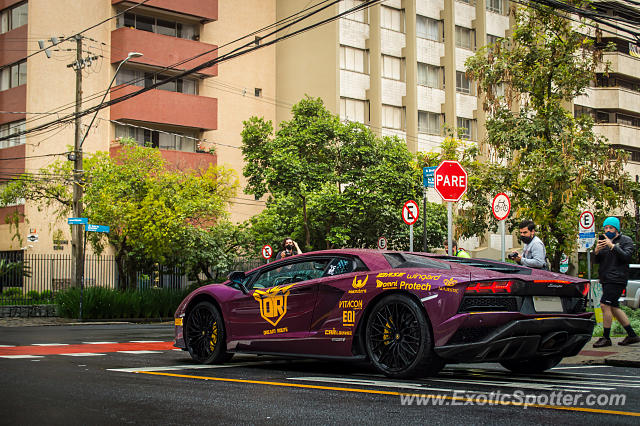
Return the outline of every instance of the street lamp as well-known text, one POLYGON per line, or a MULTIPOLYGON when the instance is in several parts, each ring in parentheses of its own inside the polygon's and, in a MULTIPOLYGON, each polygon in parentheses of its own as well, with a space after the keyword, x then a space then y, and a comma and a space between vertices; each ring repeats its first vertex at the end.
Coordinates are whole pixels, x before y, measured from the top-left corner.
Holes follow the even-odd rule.
MULTIPOLYGON (((79 218, 83 216, 83 207, 82 203, 83 193, 83 186, 81 183, 81 179, 83 172, 83 163, 82 146, 102 106, 111 87, 115 81, 118 73, 122 66, 124 64, 132 58, 144 56, 138 52, 129 52, 126 58, 119 63, 111 81, 102 98, 82 139, 79 138, 80 132, 80 115, 76 116, 76 133, 74 154, 76 158, 68 159, 74 161, 74 176, 73 199, 72 205, 74 217, 79 218)), ((84 233, 82 233, 76 224, 72 229, 72 239, 75 250, 71 250, 74 264, 74 273, 75 279, 81 290, 80 309, 79 319, 82 320, 82 301, 84 282, 84 259, 85 261, 84 233)), ((79 112, 81 101, 81 79, 77 77, 76 88, 76 114, 80 113, 79 112)), ((79 48, 78 53, 78 61, 81 60, 79 48)), ((77 75, 81 76, 81 70, 77 75)))
POLYGON ((133 58, 143 56, 143 54, 138 52, 129 52, 126 58, 120 62, 108 87, 106 90, 102 99, 98 105, 98 108, 95 113, 90 123, 84 136, 80 142, 79 148, 82 148, 83 143, 87 136, 96 118, 102 104, 103 104, 106 97, 111 87, 115 81, 118 73, 121 67, 128 61, 133 58))

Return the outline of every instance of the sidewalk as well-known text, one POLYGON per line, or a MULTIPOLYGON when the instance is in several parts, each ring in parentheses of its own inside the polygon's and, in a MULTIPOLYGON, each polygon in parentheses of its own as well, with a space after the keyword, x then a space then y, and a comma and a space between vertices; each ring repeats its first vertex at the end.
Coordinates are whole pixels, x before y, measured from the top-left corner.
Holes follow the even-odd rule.
POLYGON ((589 365, 602 364, 614 366, 635 367, 640 367, 640 343, 627 346, 621 346, 617 344, 625 337, 612 337, 612 346, 601 348, 593 348, 593 343, 600 338, 595 336, 582 350, 579 355, 563 359, 562 364, 585 364, 589 365))

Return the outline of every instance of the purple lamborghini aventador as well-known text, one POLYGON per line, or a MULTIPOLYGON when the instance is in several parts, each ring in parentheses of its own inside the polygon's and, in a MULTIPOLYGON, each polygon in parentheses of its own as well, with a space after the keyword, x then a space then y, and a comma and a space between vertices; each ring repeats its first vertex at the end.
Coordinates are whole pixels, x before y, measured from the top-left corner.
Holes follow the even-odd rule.
POLYGON ((235 353, 274 354, 314 358, 366 359, 383 374, 397 378, 436 374, 446 363, 497 362, 515 372, 528 373, 541 372, 557 365, 563 357, 576 355, 591 337, 594 323, 585 307, 589 284, 587 280, 490 260, 458 258, 421 253, 344 249, 308 253, 267 264, 248 272, 232 272, 225 283, 202 286, 187 296, 175 312, 175 346, 189 352, 193 359, 202 363, 223 363, 235 353))

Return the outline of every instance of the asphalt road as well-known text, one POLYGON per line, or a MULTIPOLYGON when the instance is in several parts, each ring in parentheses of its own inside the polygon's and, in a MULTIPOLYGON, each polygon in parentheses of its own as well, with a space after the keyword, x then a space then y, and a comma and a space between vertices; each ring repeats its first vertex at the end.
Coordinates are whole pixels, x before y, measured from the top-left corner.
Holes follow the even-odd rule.
POLYGON ((203 367, 194 365, 186 352, 171 349, 173 330, 171 325, 112 324, 42 327, 0 327, 0 424, 212 424, 229 423, 318 424, 363 422, 373 424, 403 423, 476 424, 515 423, 522 424, 637 424, 640 416, 640 370, 607 366, 561 366, 544 375, 514 376, 494 364, 448 366, 438 377, 412 380, 392 380, 376 374, 367 365, 309 360, 290 360, 272 357, 236 356, 228 365, 203 367), (625 396, 624 405, 610 404, 613 394, 625 396), (605 405, 584 405, 589 397, 605 405), (429 399, 412 399, 410 394, 427 395, 429 399), (412 405, 403 404, 402 399, 412 401, 412 405), (522 406, 524 401, 535 405, 522 406), (427 400, 427 405, 416 404, 427 400))

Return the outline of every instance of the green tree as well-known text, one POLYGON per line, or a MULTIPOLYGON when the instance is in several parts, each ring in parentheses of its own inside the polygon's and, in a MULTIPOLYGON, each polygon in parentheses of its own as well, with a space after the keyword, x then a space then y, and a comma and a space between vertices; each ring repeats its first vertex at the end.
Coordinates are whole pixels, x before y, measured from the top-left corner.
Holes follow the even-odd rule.
MULTIPOLYGON (((188 271, 206 270, 202 253, 197 253, 191 238, 196 238, 205 247, 214 250, 210 244, 203 244, 209 237, 203 234, 205 229, 215 233, 216 227, 225 216, 229 198, 235 194, 237 181, 232 171, 219 167, 210 167, 205 170, 176 170, 163 159, 159 150, 138 146, 132 141, 125 140, 117 155, 113 157, 104 152, 86 155, 84 163, 85 174, 84 201, 85 216, 93 223, 111 226, 108 234, 89 233, 88 239, 99 254, 108 244, 113 248, 121 277, 133 277, 137 271, 152 273, 158 263, 168 266, 178 266, 188 271)), ((4 188, 0 197, 4 202, 21 198, 35 202, 40 207, 52 207, 59 220, 65 218, 71 210, 71 188, 72 176, 71 163, 58 161, 42 169, 39 176, 51 176, 46 180, 26 174, 4 188)), ((130 284, 135 286, 135 279, 129 279, 130 284)))
MULTIPOLYGON (((629 196, 630 182, 623 169, 625 158, 622 152, 611 148, 604 139, 593 132, 593 120, 587 116, 574 117, 573 111, 565 109, 575 97, 584 94, 602 60, 602 51, 592 38, 584 36, 585 27, 575 31, 571 22, 559 16, 553 8, 539 5, 534 8, 514 8, 515 24, 511 35, 479 51, 466 62, 467 74, 478 83, 479 92, 485 96, 484 109, 488 112, 487 127, 488 136, 483 147, 483 162, 472 161, 466 205, 458 225, 463 236, 480 234, 489 227, 495 229, 495 221, 491 216, 489 205, 492 196, 497 192, 508 192, 512 202, 511 225, 524 218, 532 219, 540 227, 553 269, 557 271, 562 253, 571 253, 575 250, 577 235, 577 220, 580 210, 589 207, 602 215, 622 206, 629 196)), ((579 0, 576 5, 587 8, 589 3, 579 0)))
MULTIPOLYGON (((243 152, 247 166, 243 171, 248 180, 247 193, 261 196, 268 192, 272 195, 265 211, 251 220, 256 245, 268 243, 279 249, 281 239, 288 235, 303 242, 307 249, 324 249, 338 247, 375 247, 380 235, 386 236, 392 248, 408 248, 408 228, 402 221, 400 214, 403 203, 411 198, 418 200, 422 198, 422 183, 421 172, 405 143, 397 138, 378 138, 361 123, 344 123, 325 109, 321 100, 306 97, 292 108, 293 118, 283 123, 274 135, 271 122, 254 117, 244 123, 243 138, 243 152)), ((433 220, 442 216, 443 206, 429 204, 428 241, 431 247, 442 243, 441 226, 433 220)), ((421 246, 420 234, 416 233, 416 248, 421 246)), ((421 228, 421 221, 415 229, 421 228)))

